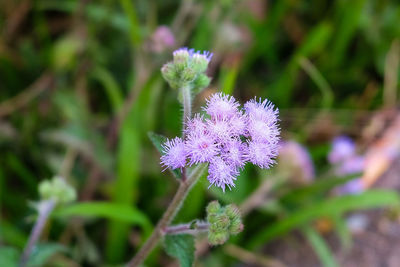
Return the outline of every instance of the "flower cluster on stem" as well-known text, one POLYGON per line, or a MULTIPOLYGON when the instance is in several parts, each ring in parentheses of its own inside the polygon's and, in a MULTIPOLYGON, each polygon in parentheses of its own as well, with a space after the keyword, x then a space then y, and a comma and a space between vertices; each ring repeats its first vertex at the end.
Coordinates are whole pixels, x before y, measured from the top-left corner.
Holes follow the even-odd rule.
POLYGON ((161 162, 164 167, 173 169, 186 167, 201 163, 209 163, 208 178, 210 184, 221 188, 224 192, 227 186, 230 189, 235 186, 235 181, 241 169, 249 162, 262 168, 270 168, 274 163, 278 152, 279 142, 278 111, 269 100, 261 100, 252 99, 246 103, 243 110, 234 97, 220 93, 211 95, 203 109, 208 116, 197 114, 186 122, 184 132, 184 139, 177 137, 168 141, 163 145, 164 153, 161 158, 161 162))

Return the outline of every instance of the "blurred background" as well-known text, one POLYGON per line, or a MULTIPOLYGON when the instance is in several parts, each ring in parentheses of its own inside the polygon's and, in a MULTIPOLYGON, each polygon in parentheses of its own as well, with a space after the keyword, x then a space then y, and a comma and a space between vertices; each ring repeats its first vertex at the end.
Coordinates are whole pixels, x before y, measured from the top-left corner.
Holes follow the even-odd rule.
MULTIPOLYGON (((201 236, 197 240, 197 266, 400 266, 400 230, 398 191, 400 187, 400 114, 399 110, 400 6, 396 0, 311 0, 307 1, 227 0, 210 1, 142 0, 99 1, 77 0, 1 0, 0 8, 0 266, 9 266, 5 259, 18 258, 27 240, 36 214, 30 203, 39 199, 37 187, 39 182, 59 174, 77 189, 78 202, 58 208, 45 228, 32 266, 118 266, 129 260, 149 235, 176 191, 177 183, 168 172, 162 172, 157 151, 152 145, 147 133, 156 132, 171 138, 180 135, 182 110, 175 93, 161 77, 160 67, 172 59, 172 51, 183 46, 215 53, 207 73, 213 78, 210 87, 196 97, 193 110, 198 111, 210 94, 219 91, 233 95, 241 104, 255 96, 269 99, 279 108, 283 141, 281 155, 276 166, 267 172, 248 165, 238 178, 236 188, 224 194, 219 189, 209 188, 205 175, 195 186, 174 222, 185 222, 204 217, 206 204, 214 198, 225 204, 236 203, 244 213, 245 230, 224 245, 210 248, 201 236)), ((151 255, 145 266, 175 266, 179 264, 159 247, 151 255)))

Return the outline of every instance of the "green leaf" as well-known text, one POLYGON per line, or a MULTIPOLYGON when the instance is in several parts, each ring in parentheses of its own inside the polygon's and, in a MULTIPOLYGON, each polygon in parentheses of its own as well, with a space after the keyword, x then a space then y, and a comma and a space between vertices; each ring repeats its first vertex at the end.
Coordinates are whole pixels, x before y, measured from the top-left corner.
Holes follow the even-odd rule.
POLYGON ((303 228, 303 232, 313 249, 319 258, 324 267, 337 267, 338 265, 335 260, 333 254, 332 256, 332 252, 326 243, 322 236, 311 227, 310 226, 306 226, 303 228))
POLYGON ((18 266, 18 262, 19 254, 18 250, 12 247, 0 247, 0 266, 14 267, 18 266))
MULTIPOLYGON (((163 151, 162 144, 166 142, 167 140, 168 139, 164 136, 153 132, 148 132, 148 136, 157 150, 158 150, 161 155, 163 155, 163 151)), ((173 175, 174 177, 179 179, 181 178, 181 174, 179 170, 177 169, 172 170, 169 168, 168 168, 173 175)))
POLYGON ((112 105, 112 106, 114 113, 116 113, 122 105, 123 103, 122 91, 119 85, 111 73, 105 68, 101 67, 98 67, 93 70, 92 74, 93 78, 97 80, 104 88, 108 98, 112 105))
POLYGON ((310 201, 313 201, 335 187, 339 185, 345 184, 345 183, 358 177, 359 177, 359 174, 343 177, 332 177, 320 179, 316 181, 310 185, 308 185, 292 190, 288 193, 280 198, 280 202, 281 202, 287 205, 291 205, 296 204, 296 206, 303 204, 310 201))
POLYGON ((248 244, 251 249, 267 242, 285 234, 297 227, 300 227, 314 219, 324 216, 335 216, 343 214, 345 212, 352 210, 378 207, 383 206, 399 206, 399 197, 397 193, 392 191, 375 190, 373 191, 368 191, 358 195, 351 195, 341 196, 323 201, 316 202, 315 204, 307 206, 297 210, 291 214, 268 227, 264 231, 260 231, 248 244))
MULTIPOLYGON (((27 239, 24 233, 20 230, 18 228, 16 225, 11 223, 4 220, 0 222, 0 240, 8 244, 13 245, 19 248, 23 248, 26 243, 27 239)), ((2 266, 1 263, 0 266, 2 266)))
POLYGON ((195 249, 194 242, 194 237, 191 235, 184 234, 186 235, 167 235, 164 240, 164 244, 165 250, 167 254, 178 259, 181 267, 189 267, 193 266, 195 249))
POLYGON ((91 218, 89 217, 100 218, 104 218, 111 219, 123 222, 132 224, 136 224, 142 227, 145 232, 145 235, 149 235, 152 229, 151 223, 147 216, 140 211, 130 206, 123 204, 112 203, 104 202, 82 202, 61 208, 52 214, 58 217, 64 217, 77 216, 91 218))
POLYGON ((344 249, 348 249, 351 247, 352 243, 352 236, 350 232, 346 223, 345 219, 338 215, 339 216, 335 216, 332 218, 335 224, 335 228, 338 235, 340 241, 344 249))
POLYGON ((35 247, 33 252, 30 256, 27 266, 30 267, 42 266, 55 254, 59 252, 66 252, 68 251, 66 247, 58 244, 53 243, 49 243, 47 244, 40 244, 35 247))

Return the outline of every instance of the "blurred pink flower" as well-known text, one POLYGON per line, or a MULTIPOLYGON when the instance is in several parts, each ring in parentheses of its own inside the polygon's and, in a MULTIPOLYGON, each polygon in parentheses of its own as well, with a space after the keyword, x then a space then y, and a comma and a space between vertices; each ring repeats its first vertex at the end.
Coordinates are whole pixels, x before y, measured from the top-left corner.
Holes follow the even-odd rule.
POLYGON ((175 38, 172 32, 169 27, 165 26, 159 26, 153 33, 150 38, 150 44, 149 42, 150 50, 156 53, 161 53, 168 49, 173 47, 175 44, 175 38))

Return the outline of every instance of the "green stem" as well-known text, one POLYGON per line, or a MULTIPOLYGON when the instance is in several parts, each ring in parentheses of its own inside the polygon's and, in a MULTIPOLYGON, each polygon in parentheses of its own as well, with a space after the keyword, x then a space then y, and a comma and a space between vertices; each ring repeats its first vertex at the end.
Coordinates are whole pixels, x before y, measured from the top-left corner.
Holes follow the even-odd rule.
POLYGON ((160 220, 149 238, 139 251, 131 260, 127 265, 131 267, 138 266, 143 262, 156 245, 165 232, 165 231, 180 209, 187 195, 190 191, 193 186, 197 181, 205 169, 206 165, 198 165, 191 173, 186 181, 182 181, 172 201, 160 220))

